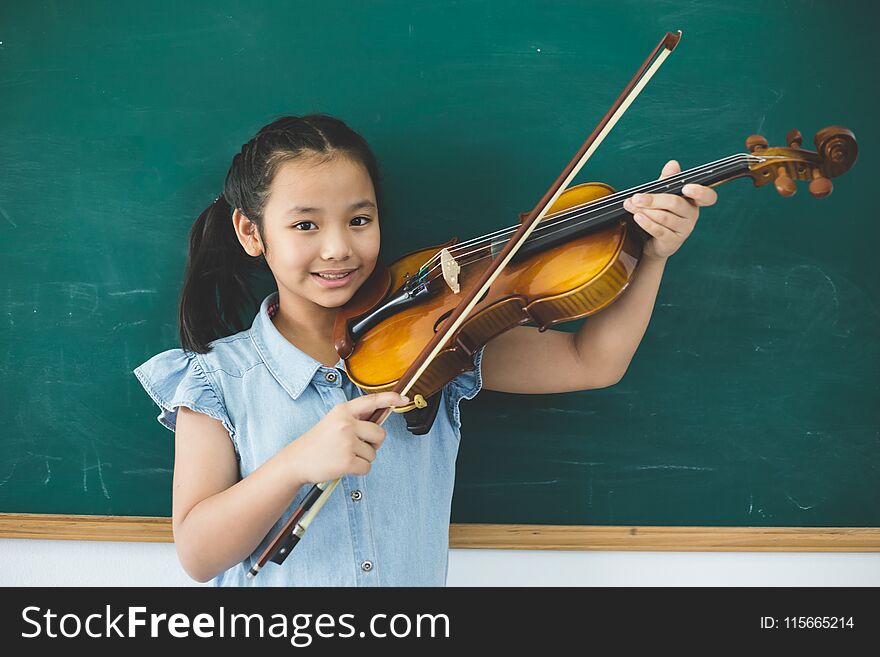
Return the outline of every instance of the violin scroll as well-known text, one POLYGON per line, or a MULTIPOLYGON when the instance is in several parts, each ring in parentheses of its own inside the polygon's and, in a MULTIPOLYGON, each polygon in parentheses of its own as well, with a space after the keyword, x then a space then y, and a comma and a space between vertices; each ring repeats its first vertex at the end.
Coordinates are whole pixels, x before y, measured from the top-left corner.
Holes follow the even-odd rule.
POLYGON ((793 129, 786 136, 787 147, 769 147, 767 139, 760 135, 751 135, 746 140, 746 146, 750 153, 762 158, 749 166, 749 174, 756 186, 762 186, 772 181, 778 192, 785 197, 792 196, 796 191, 795 180, 809 180, 809 191, 815 198, 824 198, 832 192, 833 186, 830 179, 848 171, 857 159, 858 149, 854 134, 849 129, 839 126, 829 126, 817 132, 814 138, 816 152, 801 149, 803 139, 799 130, 793 129))

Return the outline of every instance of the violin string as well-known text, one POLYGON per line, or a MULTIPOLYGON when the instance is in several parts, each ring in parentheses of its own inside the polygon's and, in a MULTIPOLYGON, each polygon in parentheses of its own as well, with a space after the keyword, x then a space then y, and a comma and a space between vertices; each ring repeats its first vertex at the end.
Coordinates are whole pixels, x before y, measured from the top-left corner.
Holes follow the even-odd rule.
MULTIPOLYGON (((546 216, 539 225, 535 232, 542 231, 546 228, 557 225, 561 222, 581 215, 572 216, 571 213, 584 208, 600 209, 616 203, 620 198, 629 196, 661 182, 665 184, 684 181, 689 176, 700 173, 713 166, 724 163, 725 161, 743 157, 746 154, 736 154, 675 175, 676 176, 650 182, 578 205, 573 206, 546 216), (545 221, 557 217, 562 217, 556 221, 545 221)), ((520 227, 519 226, 507 227, 486 235, 481 236, 460 244, 450 249, 450 254, 463 250, 460 248, 479 240, 481 244, 487 242, 486 238, 493 238, 502 234, 512 234, 520 227)), ((436 254, 433 258, 439 258, 436 254)))
MULTIPOLYGON (((634 194, 659 183, 667 184, 684 181, 689 176, 701 173, 729 160, 730 163, 741 158, 756 157, 745 154, 736 154, 675 175, 665 179, 652 181, 633 188, 565 209, 547 216, 544 220, 562 216, 555 221, 544 221, 535 229, 534 233, 543 232, 564 222, 584 215, 571 215, 572 212, 589 207, 590 212, 603 209, 611 205, 616 205, 617 200, 634 194)), ((487 242, 491 242, 494 238, 514 233, 520 227, 516 226, 503 228, 493 233, 477 237, 455 246, 450 249, 451 254, 459 253, 466 245, 473 245, 481 247, 487 242)), ((428 265, 441 256, 437 254, 424 264, 428 265)), ((478 250, 476 249, 463 254, 459 257, 463 258, 478 250)))
MULTIPOLYGON (((615 203, 606 203, 593 206, 588 204, 583 204, 575 207, 590 207, 589 211, 585 213, 573 215, 569 215, 571 207, 558 214, 565 214, 564 218, 550 223, 546 226, 542 225, 534 231, 534 233, 543 232, 543 236, 536 236, 534 241, 536 242, 551 236, 556 232, 555 227, 564 223, 569 225, 567 227, 576 227, 585 223, 596 222, 606 217, 611 216, 619 212, 620 206, 616 207, 610 212, 606 212, 591 218, 571 224, 573 220, 585 216, 595 214, 596 210, 604 209, 615 203)), ((755 162, 764 161, 760 158, 743 154, 728 157, 723 159, 727 160, 731 160, 728 165, 718 170, 723 171, 728 168, 732 170, 736 170, 736 166, 730 165, 738 165, 741 158, 745 158, 755 162)), ((438 264, 433 266, 426 272, 422 274, 419 280, 419 285, 424 284, 426 277, 428 283, 439 277, 443 273, 428 278, 429 274, 442 265, 438 264)), ((455 259, 460 261, 471 254, 481 251, 482 247, 468 251, 455 259)), ((723 160, 718 161, 683 173, 693 174, 699 169, 706 169, 711 166, 715 166, 723 160)), ((618 198, 639 191, 639 187, 626 190, 617 195, 618 198)), ((472 264, 488 257, 492 257, 492 254, 487 254, 467 263, 472 264)), ((496 233, 502 233, 506 230, 508 234, 516 231, 520 226, 516 226, 511 229, 503 229, 496 233)), ((663 183, 669 183, 672 177, 661 180, 663 183)), ((435 255, 426 265, 439 257, 435 255)), ((661 181, 653 181, 645 185, 650 185, 661 181)), ((471 240, 467 243, 471 243, 482 238, 475 238, 475 240, 471 240)), ((491 240, 491 236, 489 240, 483 240, 481 244, 491 240)), ((678 181, 686 179, 679 176, 678 181)), ((602 197, 603 201, 610 197, 602 197)), ((531 234, 527 241, 532 240, 531 234)))
MULTIPOLYGON (((697 175, 724 163, 723 170, 732 164, 737 166, 743 161, 760 162, 765 160, 761 157, 742 153, 717 160, 663 179, 649 182, 599 199, 565 209, 544 218, 562 217, 554 221, 542 222, 532 233, 544 233, 542 237, 535 236, 536 241, 556 233, 555 228, 561 224, 567 224, 567 227, 575 227, 585 223, 598 220, 616 213, 621 208, 616 203, 622 198, 627 197, 658 184, 670 184, 684 181, 690 176, 697 175), (593 214, 611 206, 615 206, 612 212, 605 213, 573 224, 571 222, 581 217, 593 214), (589 207, 586 213, 572 214, 572 212, 589 207)), ((486 235, 479 236, 458 245, 449 250, 451 254, 460 252, 466 247, 477 246, 455 257, 457 261, 481 250, 486 243, 491 243, 496 238, 514 233, 520 226, 507 227, 486 235)), ((424 278, 433 272, 440 264, 430 265, 440 257, 438 253, 426 262, 421 269, 429 265, 429 269, 420 276, 420 284, 425 283, 424 278)), ((472 261, 478 262, 491 254, 472 261)), ((432 276, 428 282, 438 277, 432 276)), ((533 238, 531 234, 526 242, 533 238)))
MULTIPOLYGON (((543 239, 551 237, 557 232, 556 227, 570 228, 592 223, 597 223, 607 217, 617 215, 623 207, 616 203, 607 203, 605 204, 598 204, 594 207, 590 206, 590 209, 586 212, 565 217, 552 223, 546 227, 539 227, 529 237, 527 241, 539 242, 543 239), (597 210, 602 210, 611 207, 610 211, 596 215, 597 210), (588 216, 590 217, 579 222, 574 220, 588 216), (545 233, 542 235, 533 236, 539 232, 545 233)), ((731 162, 717 170, 724 172, 728 169, 732 171, 736 170, 738 163, 731 162)), ((470 254, 479 252, 483 249, 478 248, 460 256, 460 258, 465 258, 470 254)), ((493 255, 489 254, 466 263, 471 264, 493 255)), ((669 179, 663 179, 664 184, 669 179)))

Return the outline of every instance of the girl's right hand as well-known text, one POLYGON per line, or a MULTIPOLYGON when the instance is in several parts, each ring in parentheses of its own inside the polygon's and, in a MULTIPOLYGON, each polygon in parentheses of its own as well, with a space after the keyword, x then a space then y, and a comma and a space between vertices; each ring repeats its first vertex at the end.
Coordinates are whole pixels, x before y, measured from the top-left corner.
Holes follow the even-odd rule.
POLYGON ((333 480, 347 474, 363 476, 369 472, 378 450, 385 438, 386 432, 382 427, 367 420, 378 409, 408 405, 409 399, 395 392, 383 392, 363 395, 336 405, 313 427, 289 445, 296 450, 296 461, 297 471, 306 482, 315 483, 333 480))

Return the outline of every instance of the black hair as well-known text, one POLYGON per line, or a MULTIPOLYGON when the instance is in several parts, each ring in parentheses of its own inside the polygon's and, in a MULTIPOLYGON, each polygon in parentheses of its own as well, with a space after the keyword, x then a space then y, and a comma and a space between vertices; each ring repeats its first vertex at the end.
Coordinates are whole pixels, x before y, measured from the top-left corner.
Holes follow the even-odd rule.
POLYGON ((324 114, 311 114, 300 117, 292 116, 282 117, 263 127, 234 157, 226 176, 223 193, 203 211, 193 225, 189 237, 189 249, 178 313, 180 340, 183 348, 192 352, 209 353, 211 341, 239 332, 246 328, 244 317, 251 321, 261 304, 254 296, 249 279, 260 271, 269 271, 264 256, 251 257, 238 241, 232 220, 233 208, 237 208, 255 224, 266 247, 263 225, 263 214, 273 179, 281 164, 295 159, 320 156, 326 161, 340 155, 361 163, 367 170, 372 180, 380 218, 383 206, 380 174, 377 160, 365 139, 340 120, 324 114))

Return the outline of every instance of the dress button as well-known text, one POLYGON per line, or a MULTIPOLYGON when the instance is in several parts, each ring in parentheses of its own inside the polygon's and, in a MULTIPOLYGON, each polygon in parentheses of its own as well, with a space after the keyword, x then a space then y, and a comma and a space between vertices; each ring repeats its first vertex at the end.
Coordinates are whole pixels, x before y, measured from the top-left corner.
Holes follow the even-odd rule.
POLYGON ((361 565, 362 570, 366 571, 368 572, 372 570, 373 566, 372 562, 368 560, 364 561, 361 565))
POLYGON ((362 494, 360 490, 353 490, 351 494, 351 499, 355 501, 358 501, 362 498, 362 494))
POLYGON ((330 382, 335 382, 337 378, 337 377, 336 373, 332 372, 325 374, 325 376, 326 380, 330 382))

